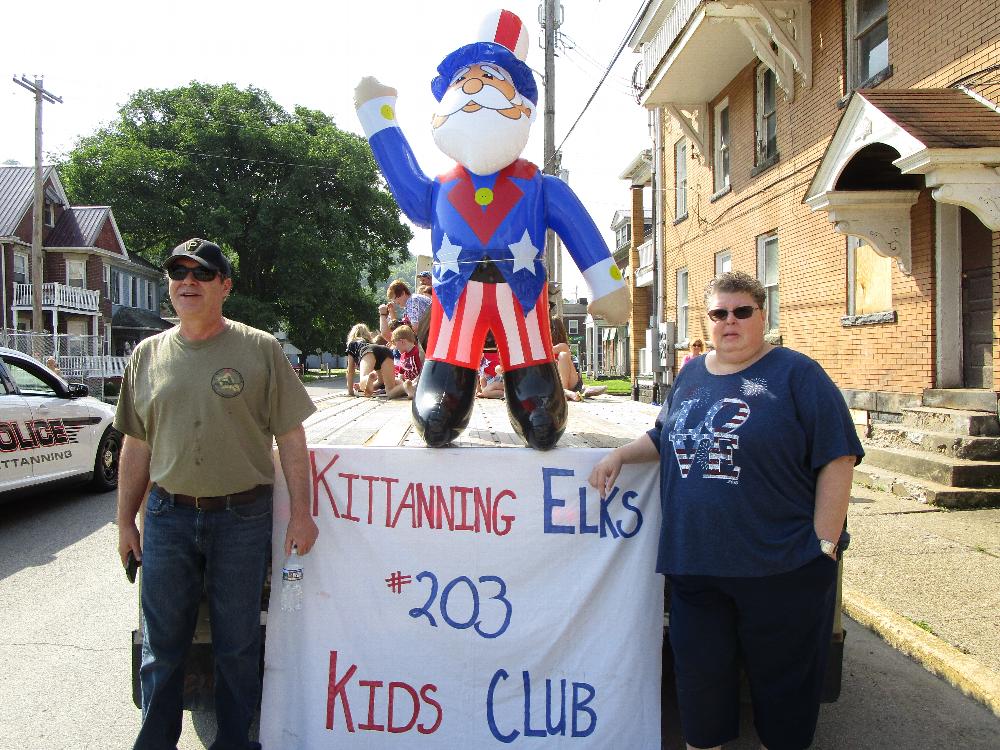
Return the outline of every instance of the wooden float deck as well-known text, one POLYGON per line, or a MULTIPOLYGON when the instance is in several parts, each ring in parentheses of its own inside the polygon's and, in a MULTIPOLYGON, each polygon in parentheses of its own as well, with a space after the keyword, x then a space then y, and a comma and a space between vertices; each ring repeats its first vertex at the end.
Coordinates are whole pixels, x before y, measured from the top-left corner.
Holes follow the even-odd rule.
MULTIPOLYGON (((312 387, 308 388, 318 411, 305 421, 307 440, 310 445, 352 445, 370 447, 425 447, 424 442, 413 428, 411 416, 411 400, 349 397, 341 388, 312 387)), ((618 396, 604 394, 581 402, 570 402, 567 428, 557 447, 612 448, 626 443, 651 428, 660 408, 618 396)), ((476 399, 469 426, 452 446, 457 447, 525 447, 524 443, 511 428, 504 399, 476 399)))

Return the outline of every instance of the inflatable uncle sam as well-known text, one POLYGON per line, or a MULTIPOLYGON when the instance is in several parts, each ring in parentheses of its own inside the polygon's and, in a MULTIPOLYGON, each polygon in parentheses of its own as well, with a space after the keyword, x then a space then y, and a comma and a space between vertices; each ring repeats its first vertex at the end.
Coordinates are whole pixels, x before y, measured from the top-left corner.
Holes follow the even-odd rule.
POLYGON ((589 285, 593 300, 588 311, 613 323, 625 322, 630 308, 627 288, 597 227, 569 186, 519 157, 527 142, 539 92, 526 61, 528 34, 519 17, 506 10, 489 14, 477 40, 450 53, 440 64, 430 87, 439 104, 431 125, 436 146, 458 163, 452 170, 431 180, 421 171, 396 119, 396 91, 371 78, 362 79, 355 92, 355 105, 375 157, 400 208, 414 224, 432 229, 434 291, 426 361, 412 407, 415 426, 429 446, 447 446, 467 426, 474 402, 478 367, 486 334, 492 330, 505 372, 506 401, 513 428, 532 448, 553 448, 566 427, 567 406, 552 352, 543 248, 548 227, 559 235, 589 285))

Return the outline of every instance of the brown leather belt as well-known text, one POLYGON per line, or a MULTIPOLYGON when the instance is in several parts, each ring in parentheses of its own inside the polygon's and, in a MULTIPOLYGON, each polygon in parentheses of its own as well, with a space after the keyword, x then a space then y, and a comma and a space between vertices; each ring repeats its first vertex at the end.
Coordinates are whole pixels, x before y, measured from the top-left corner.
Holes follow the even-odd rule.
POLYGON ((260 485, 245 491, 221 496, 198 497, 182 494, 173 494, 174 502, 179 505, 193 507, 201 511, 218 511, 237 506, 245 505, 251 503, 257 499, 259 490, 264 486, 260 485))

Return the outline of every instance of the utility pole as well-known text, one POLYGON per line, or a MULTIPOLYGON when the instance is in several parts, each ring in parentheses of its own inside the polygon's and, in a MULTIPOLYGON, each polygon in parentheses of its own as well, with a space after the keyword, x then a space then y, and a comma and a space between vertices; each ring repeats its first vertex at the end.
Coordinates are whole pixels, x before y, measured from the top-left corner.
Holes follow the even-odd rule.
POLYGON ((42 252, 43 191, 42 184, 42 118, 43 100, 52 103, 62 103, 62 98, 43 89, 43 79, 37 76, 33 82, 23 74, 19 80, 15 75, 13 79, 15 83, 32 92, 35 96, 35 150, 34 197, 31 263, 32 303, 32 328, 35 333, 43 333, 42 306, 43 267, 42 252))
MULTIPOLYGON (((543 19, 545 64, 544 65, 544 91, 545 95, 544 116, 543 172, 552 175, 559 175, 561 167, 561 160, 555 150, 555 52, 558 29, 562 22, 562 7, 557 0, 544 0, 544 14, 543 19)), ((561 268, 556 261, 556 257, 561 251, 556 240, 555 234, 551 229, 546 232, 545 251, 547 277, 561 286, 561 268)), ((562 316, 562 294, 559 290, 556 301, 557 315, 562 316)))

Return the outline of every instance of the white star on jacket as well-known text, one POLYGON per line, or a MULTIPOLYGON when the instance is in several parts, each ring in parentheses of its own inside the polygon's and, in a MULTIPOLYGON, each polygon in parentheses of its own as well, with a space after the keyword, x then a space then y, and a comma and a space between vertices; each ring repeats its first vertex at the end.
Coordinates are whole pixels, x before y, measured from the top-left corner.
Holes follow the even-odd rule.
POLYGON ((443 237, 441 245, 436 255, 438 261, 439 271, 438 277, 441 278, 444 271, 450 271, 457 274, 459 273, 458 259, 462 250, 461 246, 452 244, 446 233, 443 237))
POLYGON ((532 274, 536 274, 535 265, 535 261, 538 255, 539 251, 532 243, 528 232, 526 229, 521 239, 517 242, 508 246, 514 258, 514 263, 513 272, 524 269, 529 270, 532 274))

